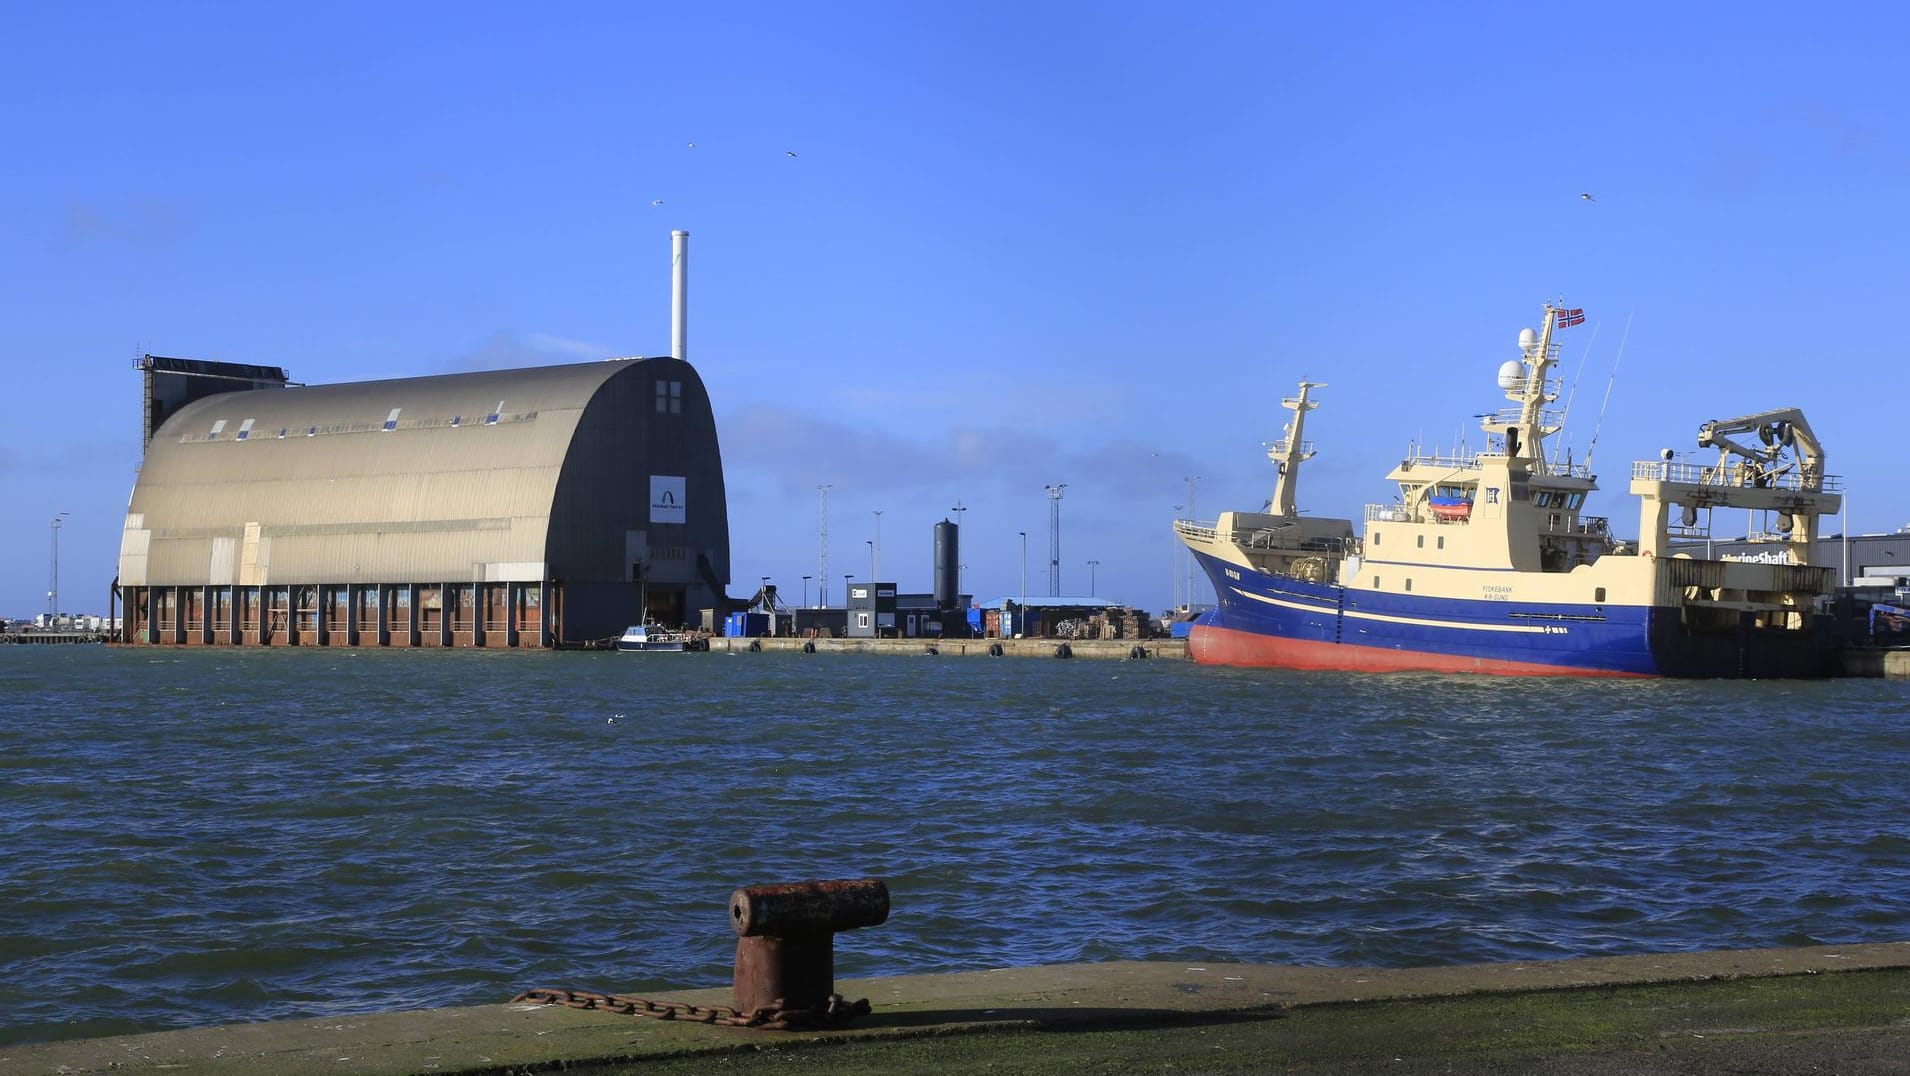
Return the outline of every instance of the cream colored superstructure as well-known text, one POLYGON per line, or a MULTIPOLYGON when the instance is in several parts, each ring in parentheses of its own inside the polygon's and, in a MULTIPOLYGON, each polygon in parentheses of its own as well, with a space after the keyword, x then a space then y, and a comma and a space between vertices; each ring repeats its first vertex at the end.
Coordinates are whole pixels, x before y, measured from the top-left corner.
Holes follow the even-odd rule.
POLYGON ((1454 456, 1411 454, 1387 475, 1399 490, 1395 502, 1366 508, 1363 541, 1354 541, 1350 521, 1297 516, 1291 502, 1296 466, 1313 452, 1299 437, 1313 384, 1302 381, 1299 396, 1282 402, 1296 414, 1270 453, 1281 472, 1269 513, 1224 512, 1213 526, 1177 520, 1176 532, 1189 547, 1217 559, 1271 574, 1342 584, 1350 590, 1403 593, 1432 598, 1571 604, 1589 607, 1651 606, 1680 608, 1688 628, 1737 627, 1746 613, 1757 628, 1803 629, 1817 601, 1831 589, 1830 569, 1810 567, 1819 516, 1839 510, 1838 479, 1823 472, 1823 453, 1800 411, 1784 409, 1701 426, 1698 444, 1720 452, 1713 465, 1651 461, 1633 465, 1629 492, 1641 499, 1638 541, 1617 541, 1606 518, 1582 514, 1586 498, 1599 487, 1588 466, 1545 449, 1561 422, 1549 406, 1557 400, 1555 329, 1561 312, 1548 304, 1540 332, 1521 331, 1519 360, 1503 365, 1499 382, 1512 406, 1482 418, 1488 451, 1454 456), (1718 508, 1743 509, 1764 523, 1772 551, 1752 559, 1700 559, 1673 550, 1672 541, 1708 538, 1708 514, 1718 508), (1756 432, 1762 445, 1741 446, 1729 434, 1756 432))

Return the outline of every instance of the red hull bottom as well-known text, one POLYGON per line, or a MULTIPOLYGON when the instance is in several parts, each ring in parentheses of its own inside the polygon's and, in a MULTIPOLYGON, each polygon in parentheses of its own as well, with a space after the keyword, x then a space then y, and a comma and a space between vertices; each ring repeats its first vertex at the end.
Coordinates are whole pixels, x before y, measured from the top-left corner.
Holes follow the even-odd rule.
POLYGON ((1470 673, 1512 676, 1565 676, 1611 678, 1650 678, 1647 674, 1609 670, 1589 669, 1521 662, 1278 638, 1206 625, 1196 625, 1189 634, 1189 656, 1199 664, 1329 671, 1470 673))

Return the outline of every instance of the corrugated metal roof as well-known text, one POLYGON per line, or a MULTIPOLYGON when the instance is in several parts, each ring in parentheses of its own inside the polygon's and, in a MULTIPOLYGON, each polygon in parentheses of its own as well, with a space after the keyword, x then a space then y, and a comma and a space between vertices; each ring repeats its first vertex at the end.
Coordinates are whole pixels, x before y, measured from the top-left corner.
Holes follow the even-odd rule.
POLYGON ((119 571, 123 585, 166 585, 512 579, 542 571, 556 484, 584 408, 608 381, 640 360, 617 360, 595 363, 221 394, 184 406, 155 433, 130 502, 119 571))

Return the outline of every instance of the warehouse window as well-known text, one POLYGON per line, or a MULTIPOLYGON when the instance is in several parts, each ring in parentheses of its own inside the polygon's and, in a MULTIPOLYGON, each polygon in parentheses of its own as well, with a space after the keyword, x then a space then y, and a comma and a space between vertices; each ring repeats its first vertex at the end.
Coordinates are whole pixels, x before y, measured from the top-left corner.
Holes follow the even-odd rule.
POLYGON ((254 424, 254 420, 250 418, 244 420, 236 436, 237 441, 244 441, 248 439, 254 424))
POLYGON ((499 422, 505 401, 500 400, 494 410, 486 416, 485 425, 495 426, 499 422))
POLYGON ((214 422, 208 435, 208 440, 214 440, 221 434, 226 425, 226 420, 221 419, 214 422))
POLYGON ((461 416, 454 415, 450 423, 451 427, 456 428, 461 425, 461 416))
POLYGON ((395 430, 401 410, 401 408, 392 408, 383 424, 382 428, 384 432, 390 432, 395 430))

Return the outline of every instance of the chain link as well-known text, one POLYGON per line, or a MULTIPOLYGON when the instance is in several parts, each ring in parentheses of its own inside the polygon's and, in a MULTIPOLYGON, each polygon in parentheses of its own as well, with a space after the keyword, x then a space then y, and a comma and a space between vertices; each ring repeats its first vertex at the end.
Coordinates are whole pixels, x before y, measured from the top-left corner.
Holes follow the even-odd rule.
POLYGON ((822 1007, 794 1008, 784 1006, 780 1001, 745 1012, 729 1006, 698 1006, 687 1002, 654 1000, 640 997, 563 989, 538 988, 524 991, 512 998, 512 1003, 557 1004, 584 1010, 595 1010, 711 1025, 770 1030, 818 1030, 844 1027, 855 1017, 870 1013, 871 1007, 867 999, 850 1002, 839 994, 832 994, 822 1007))

